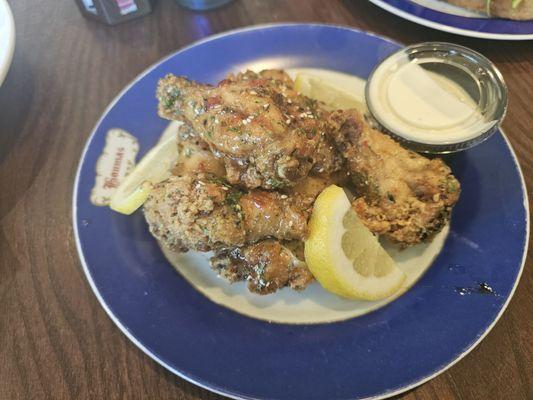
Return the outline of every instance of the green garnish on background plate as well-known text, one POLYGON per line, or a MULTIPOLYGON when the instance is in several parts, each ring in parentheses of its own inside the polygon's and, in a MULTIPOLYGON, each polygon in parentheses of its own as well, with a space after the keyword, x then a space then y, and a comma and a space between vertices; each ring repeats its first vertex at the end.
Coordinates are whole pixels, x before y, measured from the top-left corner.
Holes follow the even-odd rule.
MULTIPOLYGON (((511 5, 513 9, 514 9, 520 5, 520 3, 524 0, 512 0, 512 1, 511 5)), ((490 15, 490 7, 492 0, 486 0, 486 13, 490 15)))

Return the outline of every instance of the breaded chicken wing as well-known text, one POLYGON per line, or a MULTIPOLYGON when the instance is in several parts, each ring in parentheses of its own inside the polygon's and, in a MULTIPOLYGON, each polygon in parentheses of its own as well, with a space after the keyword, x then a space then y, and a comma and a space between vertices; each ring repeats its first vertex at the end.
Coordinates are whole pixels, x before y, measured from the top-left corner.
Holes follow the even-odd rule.
POLYGON ((372 232, 382 235, 403 246, 409 246, 431 239, 448 222, 452 208, 459 198, 460 186, 450 169, 441 159, 429 159, 403 148, 391 138, 369 127, 358 112, 354 110, 332 112, 330 119, 331 123, 337 126, 334 130, 336 146, 344 157, 355 187, 356 197, 352 205, 355 210, 364 223, 372 232))
POLYGON ((207 251, 228 247, 243 246, 269 237, 284 240, 303 240, 307 233, 307 222, 310 210, 302 210, 301 205, 288 196, 278 192, 271 192, 257 189, 245 192, 229 185, 216 176, 202 173, 195 173, 182 176, 175 176, 155 186, 144 206, 144 213, 152 234, 169 248, 184 251, 188 250, 207 251))
POLYGON ((293 81, 282 71, 268 70, 260 73, 248 72, 230 77, 215 87, 194 82, 182 77, 168 75, 158 83, 157 96, 159 103, 159 114, 164 118, 183 121, 190 125, 209 146, 214 155, 224 161, 229 184, 252 188, 275 189, 294 185, 309 174, 314 165, 319 172, 332 172, 339 168, 339 158, 326 134, 328 127, 324 112, 315 101, 296 93, 293 89, 293 81))

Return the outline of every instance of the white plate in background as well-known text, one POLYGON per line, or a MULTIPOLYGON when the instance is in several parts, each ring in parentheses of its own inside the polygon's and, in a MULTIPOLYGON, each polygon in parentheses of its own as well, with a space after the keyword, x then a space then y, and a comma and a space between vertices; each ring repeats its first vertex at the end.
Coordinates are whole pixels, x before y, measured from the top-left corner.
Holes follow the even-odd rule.
POLYGON ((15 43, 15 28, 13 16, 10 8, 6 0, 0 0, 0 85, 2 84, 9 69, 12 59, 15 43))

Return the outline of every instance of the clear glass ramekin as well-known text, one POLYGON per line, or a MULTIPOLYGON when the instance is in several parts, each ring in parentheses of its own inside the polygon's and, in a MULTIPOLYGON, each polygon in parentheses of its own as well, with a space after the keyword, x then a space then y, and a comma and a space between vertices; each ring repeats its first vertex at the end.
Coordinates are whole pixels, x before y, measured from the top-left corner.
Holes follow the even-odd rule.
POLYGON ((405 47, 386 58, 373 70, 367 82, 365 92, 367 105, 371 115, 381 128, 407 147, 418 152, 443 154, 461 151, 481 143, 497 131, 506 114, 507 104, 507 87, 501 74, 494 64, 481 54, 465 47, 454 44, 441 42, 426 42, 405 47), (419 101, 415 104, 421 105, 420 99, 428 99, 436 113, 439 106, 445 112, 449 104, 459 112, 448 120, 440 121, 440 126, 447 126, 445 131, 432 126, 431 112, 424 115, 424 106, 419 111, 409 109, 409 113, 401 113, 411 104, 414 97, 419 101), (457 108, 455 101, 447 102, 439 88, 453 89, 451 94, 461 101, 466 101, 473 111, 457 108), (430 85, 422 84, 427 80, 425 74, 436 80, 430 85), (417 88, 416 97, 406 94, 411 88, 417 88), (424 71, 421 81, 415 78, 420 71, 424 71), (436 81, 439 90, 434 90, 436 81))

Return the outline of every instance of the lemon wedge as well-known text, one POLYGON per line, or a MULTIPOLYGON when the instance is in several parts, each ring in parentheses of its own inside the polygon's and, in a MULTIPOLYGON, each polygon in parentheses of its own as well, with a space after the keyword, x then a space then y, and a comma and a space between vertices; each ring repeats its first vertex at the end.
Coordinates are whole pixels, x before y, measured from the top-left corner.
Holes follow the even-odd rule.
POLYGON ((177 142, 174 136, 172 136, 159 143, 149 151, 145 155, 132 171, 119 186, 113 195, 110 202, 110 208, 113 210, 123 214, 129 215, 143 205, 150 193, 152 186, 169 178, 172 170, 178 159, 178 151, 177 142))
POLYGON ((320 78, 306 73, 297 73, 295 80, 295 90, 303 95, 322 102, 331 109, 349 109, 354 108, 363 113, 363 115, 366 111, 366 106, 361 102, 359 98, 335 86, 330 85, 320 78))
POLYGON ((325 289, 341 296, 352 299, 378 300, 388 297, 399 290, 406 277, 405 273, 397 267, 394 261, 381 246, 377 238, 363 224, 353 209, 343 189, 332 185, 322 191, 315 202, 311 218, 309 224, 310 234, 305 243, 305 259, 309 268, 314 276, 325 289))
POLYGON ((176 138, 180 127, 184 124, 180 121, 174 121, 174 120, 170 122, 169 123, 161 135, 159 139, 157 144, 159 144, 166 141, 171 138, 176 138))

